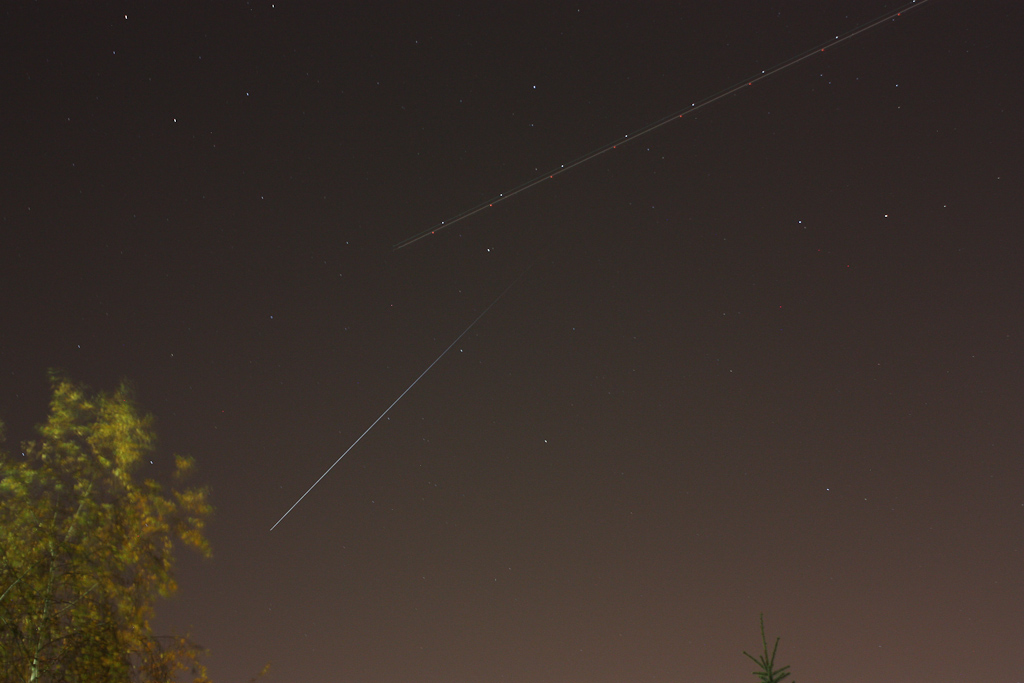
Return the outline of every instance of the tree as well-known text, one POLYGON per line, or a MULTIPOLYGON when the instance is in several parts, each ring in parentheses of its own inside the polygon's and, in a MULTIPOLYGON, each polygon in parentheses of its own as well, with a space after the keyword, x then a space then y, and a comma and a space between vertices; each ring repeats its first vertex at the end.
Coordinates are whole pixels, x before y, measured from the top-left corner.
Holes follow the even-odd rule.
POLYGON ((88 395, 85 388, 51 372, 52 396, 48 420, 38 428, 38 439, 23 443, 19 458, 0 453, 0 680, 34 683, 168 682, 187 674, 197 683, 208 681, 199 657, 200 649, 184 637, 154 637, 150 624, 156 599, 177 590, 172 574, 175 544, 178 540, 207 556, 211 550, 203 533, 205 521, 212 512, 205 488, 182 488, 180 482, 194 467, 192 459, 175 456, 175 485, 168 496, 158 482, 137 478, 137 470, 154 445, 153 417, 140 413, 126 383, 110 394, 88 395))
POLYGON ((775 670, 775 659, 780 639, 776 639, 773 650, 769 653, 767 646, 767 640, 765 635, 763 613, 760 618, 761 631, 763 646, 763 654, 756 658, 745 651, 742 653, 759 665, 759 669, 752 673, 759 678, 762 683, 779 683, 790 675, 788 665, 775 670))

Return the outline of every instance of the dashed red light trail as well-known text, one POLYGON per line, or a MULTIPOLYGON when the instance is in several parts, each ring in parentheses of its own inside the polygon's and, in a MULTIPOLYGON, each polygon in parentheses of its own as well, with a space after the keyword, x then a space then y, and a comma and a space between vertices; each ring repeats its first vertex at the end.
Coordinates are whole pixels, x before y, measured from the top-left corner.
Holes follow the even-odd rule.
POLYGON ((591 151, 566 164, 534 178, 512 189, 462 212, 394 245, 393 250, 402 249, 452 226, 497 204, 583 164, 638 138, 697 111, 758 82, 851 39, 881 24, 901 16, 908 11, 925 4, 931 0, 915 0, 882 15, 845 33, 805 51, 776 65, 691 105, 591 151))

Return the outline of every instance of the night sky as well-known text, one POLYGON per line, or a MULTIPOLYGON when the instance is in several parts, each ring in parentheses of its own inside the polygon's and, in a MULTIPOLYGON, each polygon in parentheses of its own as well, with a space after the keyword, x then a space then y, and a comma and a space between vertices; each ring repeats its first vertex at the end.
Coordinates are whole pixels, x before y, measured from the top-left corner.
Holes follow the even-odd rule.
POLYGON ((45 415, 49 366, 101 390, 131 378, 143 407, 157 416, 161 445, 146 473, 165 478, 174 452, 194 455, 213 495, 212 560, 181 553, 178 595, 158 606, 157 632, 192 632, 218 681, 245 681, 270 661, 269 681, 597 683, 753 680, 742 651, 760 648, 759 613, 798 682, 1024 681, 1024 83, 1023 10, 1018 2, 934 0, 400 251, 395 243, 896 8, 878 0, 604 3, 306 3, 256 2, 4 3, 0 13, 0 407, 12 450, 45 415), (510 283, 516 283, 272 532, 269 527, 510 283))

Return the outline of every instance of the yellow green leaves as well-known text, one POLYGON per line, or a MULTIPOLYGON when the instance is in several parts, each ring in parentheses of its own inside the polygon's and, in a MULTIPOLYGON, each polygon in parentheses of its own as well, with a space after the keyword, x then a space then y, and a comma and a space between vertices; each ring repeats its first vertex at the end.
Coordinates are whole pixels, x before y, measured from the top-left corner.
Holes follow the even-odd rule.
MULTIPOLYGON (((50 414, 33 441, 23 444, 24 458, 0 457, 0 681, 169 681, 176 673, 191 672, 197 682, 207 680, 196 658, 200 651, 185 639, 154 639, 149 626, 157 596, 170 595, 177 588, 172 575, 175 541, 181 541, 208 556, 210 549, 202 530, 212 511, 205 488, 175 488, 167 494, 159 483, 137 477, 138 466, 155 444, 152 417, 140 413, 126 384, 111 394, 89 395, 84 388, 54 374, 50 414)), ((175 482, 180 482, 195 466, 190 458, 176 457, 175 482)))

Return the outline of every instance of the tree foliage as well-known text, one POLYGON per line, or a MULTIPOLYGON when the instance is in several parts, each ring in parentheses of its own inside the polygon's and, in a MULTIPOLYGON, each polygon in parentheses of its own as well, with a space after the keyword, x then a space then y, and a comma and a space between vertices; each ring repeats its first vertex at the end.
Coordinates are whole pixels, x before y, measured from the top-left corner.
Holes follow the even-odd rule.
POLYGON ((150 624, 157 597, 171 595, 177 589, 172 573, 175 544, 179 541, 207 556, 211 549, 203 534, 205 521, 212 511, 204 488, 184 488, 180 480, 194 468, 192 459, 176 456, 175 484, 168 493, 155 481, 138 477, 138 469, 154 446, 153 417, 140 413, 126 384, 109 394, 90 395, 82 386, 53 374, 50 412, 36 439, 24 443, 18 456, 0 454, 0 680, 33 683, 167 682, 185 675, 198 683, 208 681, 198 658, 200 650, 183 637, 154 637, 150 624))
POLYGON ((777 669, 775 667, 775 659, 777 652, 780 638, 776 639, 774 647, 770 653, 768 652, 767 641, 765 634, 763 613, 760 618, 760 622, 763 648, 763 654, 755 658, 754 656, 745 651, 742 653, 759 665, 757 670, 752 673, 759 678, 762 683, 779 683, 790 676, 788 665, 777 669))

